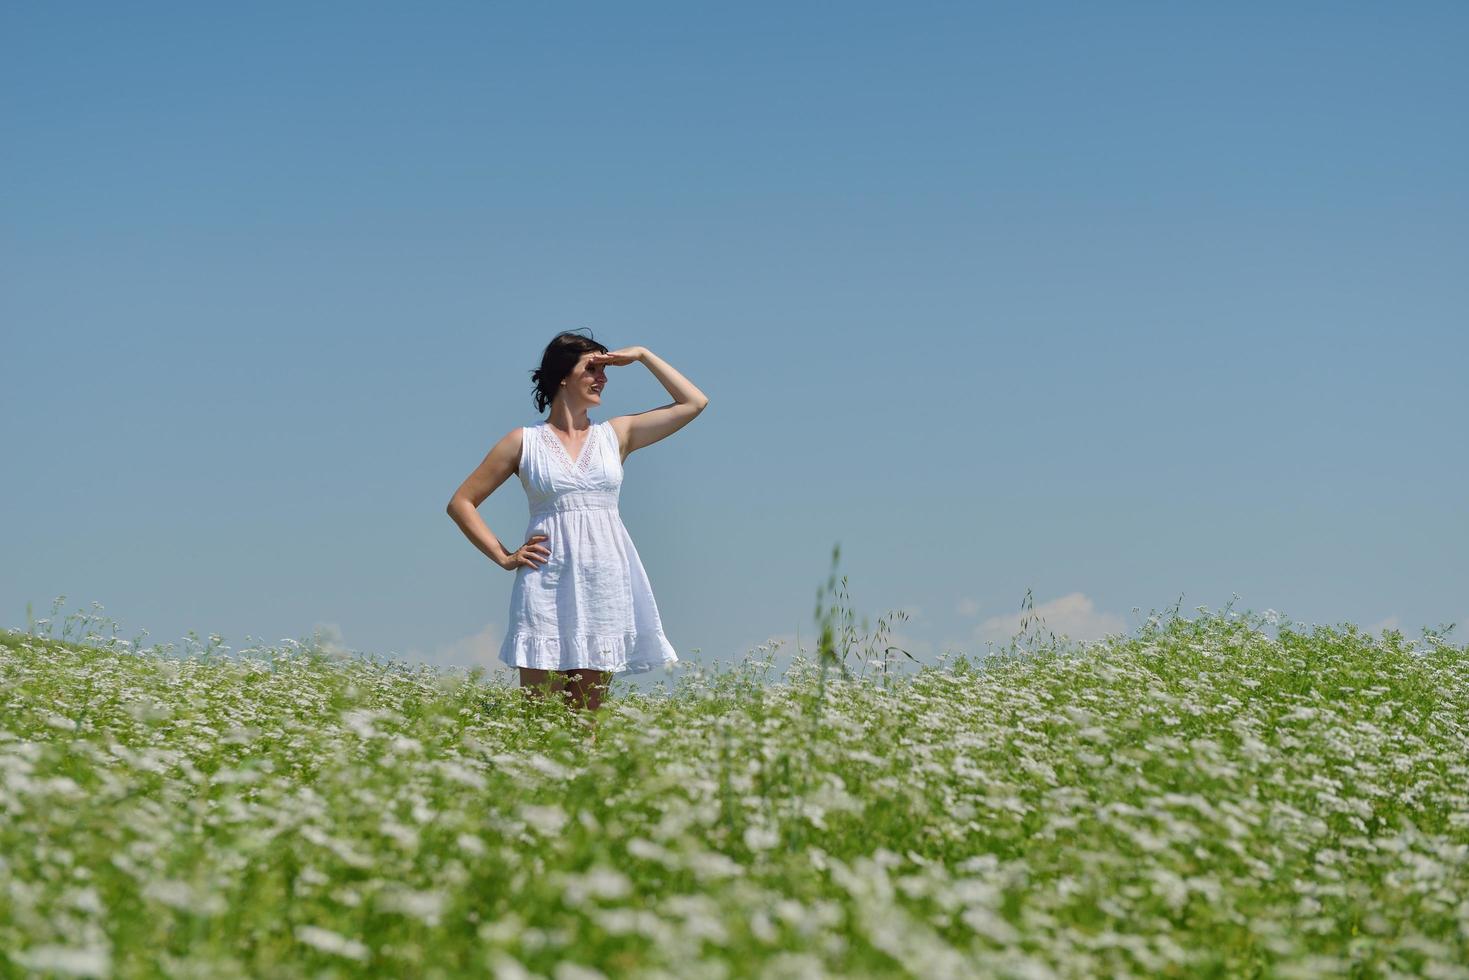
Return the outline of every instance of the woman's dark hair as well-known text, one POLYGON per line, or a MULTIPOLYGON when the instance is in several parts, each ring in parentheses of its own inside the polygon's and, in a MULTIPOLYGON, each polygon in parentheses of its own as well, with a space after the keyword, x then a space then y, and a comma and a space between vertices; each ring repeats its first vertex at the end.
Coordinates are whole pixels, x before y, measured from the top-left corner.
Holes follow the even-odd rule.
POLYGON ((609 348, 589 337, 574 331, 563 331, 553 338, 544 351, 539 369, 530 373, 535 386, 534 398, 538 411, 544 412, 553 400, 563 379, 569 374, 583 354, 593 351, 607 353, 609 348))

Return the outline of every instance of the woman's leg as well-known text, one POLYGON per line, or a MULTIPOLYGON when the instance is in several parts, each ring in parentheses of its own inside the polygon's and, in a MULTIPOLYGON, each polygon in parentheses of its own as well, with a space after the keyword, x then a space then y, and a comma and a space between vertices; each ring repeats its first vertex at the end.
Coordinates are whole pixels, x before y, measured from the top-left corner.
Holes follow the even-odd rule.
POLYGON ((599 709, 603 701, 612 677, 612 672, 587 669, 574 669, 564 673, 566 696, 571 700, 573 708, 580 708, 593 712, 599 709))
POLYGON ((549 695, 563 692, 567 675, 560 671, 520 667, 520 686, 528 696, 542 698, 549 695))
POLYGON ((566 682, 565 693, 571 703, 573 710, 581 710, 583 719, 590 734, 590 742, 596 743, 596 714, 601 706, 612 677, 612 672, 583 669, 574 669, 566 673, 566 682))

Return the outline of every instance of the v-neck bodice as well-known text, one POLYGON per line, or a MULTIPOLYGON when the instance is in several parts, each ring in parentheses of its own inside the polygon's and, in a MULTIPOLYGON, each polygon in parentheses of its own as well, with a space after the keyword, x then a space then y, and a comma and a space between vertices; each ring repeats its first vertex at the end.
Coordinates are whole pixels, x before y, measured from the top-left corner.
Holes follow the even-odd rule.
POLYGON ((607 420, 591 425, 577 460, 572 460, 564 445, 548 423, 525 427, 519 471, 532 512, 570 505, 565 502, 558 504, 558 499, 569 493, 590 491, 601 495, 614 510, 623 478, 623 469, 615 434, 607 420))
POLYGON ((597 434, 595 429, 602 423, 594 423, 589 426, 584 437, 583 445, 576 459, 574 460, 557 433, 546 421, 540 425, 544 432, 550 435, 560 449, 562 456, 572 471, 579 469, 585 463, 587 454, 591 451, 593 440, 597 434))

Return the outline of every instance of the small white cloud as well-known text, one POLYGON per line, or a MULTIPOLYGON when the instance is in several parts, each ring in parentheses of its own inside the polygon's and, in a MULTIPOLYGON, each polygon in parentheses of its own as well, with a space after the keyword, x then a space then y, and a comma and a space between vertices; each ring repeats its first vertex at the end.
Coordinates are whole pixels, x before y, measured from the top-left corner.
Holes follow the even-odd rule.
POLYGON ((1369 625, 1364 628, 1365 632, 1374 634, 1391 629, 1395 630, 1400 628, 1400 620, 1398 616, 1393 615, 1369 625))
MULTIPOLYGON (((1116 614, 1098 611, 1092 599, 1079 591, 1034 606, 1034 614, 1038 615, 1046 628, 1059 637, 1063 635, 1075 640, 1093 640, 1109 634, 1125 633, 1127 628, 1124 619, 1116 614)), ((974 636, 981 641, 1003 642, 1019 633, 1025 613, 1017 613, 988 618, 974 628, 974 636)))
POLYGON ((352 653, 345 644, 342 630, 339 624, 327 622, 317 622, 312 629, 312 638, 322 651, 330 656, 337 657, 350 657, 352 653))
POLYGON ((956 611, 958 615, 966 617, 971 617, 978 614, 980 607, 978 602, 974 599, 967 597, 960 598, 956 605, 956 611))
POLYGON ((475 633, 439 646, 431 653, 412 649, 407 656, 411 659, 438 666, 452 666, 463 667, 482 666, 491 668, 505 666, 499 659, 499 653, 505 629, 492 621, 475 633))

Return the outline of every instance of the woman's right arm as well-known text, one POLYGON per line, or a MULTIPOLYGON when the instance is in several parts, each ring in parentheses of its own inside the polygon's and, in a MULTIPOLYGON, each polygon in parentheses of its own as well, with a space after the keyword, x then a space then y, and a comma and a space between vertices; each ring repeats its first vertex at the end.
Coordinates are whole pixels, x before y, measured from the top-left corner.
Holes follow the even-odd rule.
POLYGON ((478 511, 479 505, 514 473, 521 455, 523 430, 518 426, 495 444, 481 463, 464 481, 452 496, 445 510, 474 545, 495 563, 508 570, 520 562, 512 562, 512 555, 487 526, 478 511))

